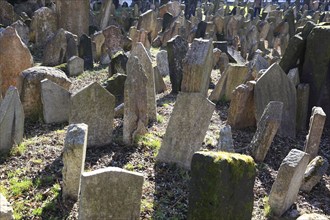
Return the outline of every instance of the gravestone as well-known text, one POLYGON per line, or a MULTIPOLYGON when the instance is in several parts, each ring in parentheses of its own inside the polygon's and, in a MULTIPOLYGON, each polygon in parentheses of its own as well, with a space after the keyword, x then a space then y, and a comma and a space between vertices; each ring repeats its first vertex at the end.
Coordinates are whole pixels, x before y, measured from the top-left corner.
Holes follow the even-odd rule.
POLYGON ((235 88, 235 89, 232 93, 232 97, 228 111, 228 115, 227 122, 231 127, 239 129, 242 128, 251 127, 256 125, 255 115, 254 102, 254 87, 256 82, 254 81, 250 81, 245 84, 242 84, 235 88))
POLYGON ((68 60, 67 65, 67 70, 70 77, 74 77, 78 76, 84 72, 84 60, 81 58, 77 56, 73 56, 68 60))
POLYGON ((118 73, 121 74, 126 74, 126 67, 128 59, 127 55, 122 51, 118 51, 117 53, 112 56, 111 55, 111 59, 109 71, 109 75, 111 76, 118 73))
POLYGON ((115 96, 116 100, 116 106, 124 101, 124 87, 127 76, 123 74, 118 73, 107 79, 107 80, 104 84, 104 86, 109 92, 115 96))
POLYGON ((62 196, 65 201, 68 198, 72 199, 76 201, 78 199, 79 193, 80 177, 83 171, 84 172, 87 143, 88 125, 81 123, 83 124, 71 124, 67 129, 64 145, 63 154, 63 169, 62 171, 63 179, 62 196))
POLYGON ((297 123, 297 130, 300 131, 305 131, 306 129, 307 117, 308 113, 308 109, 309 91, 309 84, 299 84, 297 88, 297 123))
POLYGON ((183 74, 183 60, 185 57, 188 50, 188 43, 185 39, 178 35, 173 38, 167 42, 167 49, 168 55, 169 69, 170 79, 172 87, 172 93, 178 93, 181 89, 181 85, 183 74))
POLYGON ((271 191, 269 197, 269 204, 273 214, 276 216, 281 216, 295 201, 297 197, 304 175, 309 159, 309 154, 308 154, 296 149, 292 149, 282 162, 278 171, 276 179, 272 186, 271 191))
POLYGON ((210 40, 195 39, 191 45, 189 49, 183 62, 183 74, 181 86, 181 91, 183 92, 200 93, 207 97, 210 81, 210 77, 213 66, 213 48, 212 41, 210 40))
POLYGON ((56 10, 58 19, 58 23, 59 27, 71 32, 79 37, 83 34, 88 34, 89 22, 90 18, 89 17, 89 13, 90 9, 89 0, 69 0, 71 1, 63 0, 56 0, 56 10))
POLYGON ((309 154, 310 154, 310 160, 314 159, 318 154, 320 142, 321 142, 321 138, 326 118, 326 115, 321 107, 313 107, 312 112, 312 113, 309 124, 309 129, 308 133, 306 137, 306 143, 305 141, 304 151, 309 154))
POLYGON ((40 67, 32 67, 23 71, 20 75, 18 79, 18 89, 20 93, 20 97, 24 110, 25 117, 32 121, 36 121, 43 117, 43 107, 41 97, 41 80, 47 79, 57 84, 68 91, 71 85, 71 81, 67 77, 64 72, 56 68, 39 66, 40 67))
POLYGON ((297 218, 296 220, 328 220, 328 216, 323 215, 315 213, 311 213, 307 214, 306 213, 302 215, 297 218))
POLYGON ((215 108, 215 104, 211 102, 200 93, 179 93, 170 119, 166 131, 161 147, 157 156, 157 161, 171 163, 175 163, 179 166, 188 169, 190 169, 191 158, 196 151, 200 149, 210 122, 213 112, 215 108))
POLYGON ((24 128, 24 113, 22 105, 19 96, 18 91, 15 87, 11 86, 8 89, 4 98, 1 102, 0 109, 0 152, 8 153, 14 145, 18 145, 22 142, 23 138, 24 128))
POLYGON ((300 82, 299 76, 299 72, 298 68, 294 68, 290 70, 289 69, 288 75, 287 73, 289 79, 296 88, 300 82))
POLYGON ((43 51, 43 58, 42 65, 47 66, 56 66, 66 62, 66 58, 67 42, 66 35, 64 29, 60 28, 52 37, 51 36, 45 45, 45 47, 43 51))
POLYGON ((148 117, 148 122, 152 122, 157 120, 156 100, 155 87, 155 82, 154 73, 152 65, 152 60, 142 43, 138 42, 136 46, 131 52, 131 56, 135 56, 138 57, 140 63, 145 72, 145 74, 148 80, 147 81, 147 103, 148 113, 147 111, 148 117))
POLYGON ((232 136, 231 127, 230 125, 226 125, 220 128, 220 134, 219 141, 217 147, 218 150, 220 151, 231 152, 235 152, 234 147, 232 136))
POLYGON ((76 94, 72 95, 71 100, 70 114, 69 121, 70 124, 77 123, 84 123, 88 125, 88 146, 94 147, 107 145, 111 143, 112 139, 113 123, 115 103, 115 97, 104 88, 96 82, 94 82, 78 91, 76 94))
POLYGON ((274 63, 273 65, 269 67, 261 77, 257 80, 256 85, 254 91, 254 96, 256 112, 256 118, 259 123, 262 114, 267 104, 271 101, 278 101, 283 102, 283 106, 282 119, 281 124, 279 130, 279 135, 286 137, 290 137, 295 138, 296 128, 296 91, 295 87, 281 68, 278 64, 274 63))
POLYGON ((29 50, 26 45, 22 42, 15 29, 11 27, 7 27, 4 31, 1 32, 0 39, 0 74, 1 82, 0 87, 1 95, 4 96, 6 92, 10 85, 17 86, 17 78, 22 71, 33 66, 33 58, 29 50))
POLYGON ((316 184, 318 184, 322 178, 326 173, 329 166, 327 159, 320 156, 318 156, 311 160, 311 161, 308 165, 305 172, 302 184, 300 188, 300 190, 304 191, 305 192, 310 192, 316 184))
POLYGON ((74 56, 78 56, 78 39, 77 35, 72 34, 71 32, 65 31, 66 41, 67 41, 66 56, 66 62, 68 62, 70 58, 74 56))
POLYGON ((253 151, 253 156, 256 162, 261 162, 264 160, 266 156, 270 146, 274 138, 281 123, 283 106, 283 103, 278 101, 271 101, 266 107, 257 125, 257 129, 253 138, 250 145, 253 151))
MULTIPOLYGON (((1 220, 14 220, 13 209, 12 207, 5 197, 0 193, 0 212, 1 220)), ((1 5, 1 0, 0 3, 1 5)))
POLYGON ((111 0, 107 0, 102 3, 100 14, 100 26, 101 30, 104 30, 108 25, 110 17, 112 6, 113 8, 113 1, 111 0))
POLYGON ((69 91, 53 82, 47 79, 45 79, 41 81, 41 99, 43 107, 43 117, 45 122, 48 123, 60 123, 67 122, 69 119, 70 97, 71 95, 69 91))
POLYGON ((95 62, 100 61, 100 59, 102 55, 102 47, 105 41, 105 38, 102 32, 103 31, 101 31, 94 33, 91 37, 92 41, 95 46, 95 53, 93 53, 94 59, 95 62))
POLYGON ((79 203, 79 220, 100 219, 124 219, 139 219, 142 193, 142 188, 144 179, 142 174, 128 171, 115 167, 108 167, 89 172, 83 172, 81 176, 81 182, 80 191, 81 191, 79 203))
POLYGON ((10 25, 12 26, 11 27, 15 28, 15 30, 17 31, 18 37, 19 35, 22 41, 23 41, 25 45, 28 45, 29 41, 29 32, 30 32, 29 28, 23 21, 19 20, 14 23, 10 25))
POLYGON ((8 26, 10 25, 18 19, 18 17, 15 13, 13 5, 6 1, 1 0, 0 3, 0 24, 2 24, 6 26, 8 26))
POLYGON ((159 66, 155 66, 153 67, 154 71, 155 85, 156 94, 159 94, 165 92, 167 88, 165 83, 162 77, 159 72, 158 67, 159 66))
POLYGON ((137 136, 145 134, 147 131, 148 120, 147 95, 147 83, 148 79, 145 73, 145 71, 139 60, 136 56, 130 56, 130 57, 127 63, 127 77, 125 82, 124 101, 125 108, 124 109, 123 135, 123 140, 125 144, 132 144, 137 136))
POLYGON ((120 28, 117 27, 113 25, 110 25, 110 26, 103 30, 102 32, 105 38, 104 45, 106 47, 107 53, 110 55, 108 56, 112 56, 118 52, 123 50, 124 42, 124 37, 120 29, 120 28))
POLYGON ((84 34, 80 37, 79 46, 79 58, 80 56, 83 60, 84 58, 84 69, 93 69, 93 60, 92 49, 92 45, 91 38, 89 37, 85 34, 84 34))
POLYGON ((241 154, 222 152, 210 152, 198 151, 193 156, 191 166, 191 175, 188 211, 187 219, 227 220, 232 219, 248 220, 252 218, 253 203, 254 199, 253 189, 256 173, 255 163, 251 157, 241 154))
POLYGON ((151 40, 155 39, 157 35, 158 34, 156 30, 157 28, 157 16, 156 12, 152 10, 149 10, 139 16, 139 18, 137 28, 138 30, 142 30, 142 29, 146 31, 150 34, 151 38, 151 40))
POLYGON ((161 50, 157 53, 156 58, 156 60, 158 69, 161 76, 164 77, 168 75, 169 75, 169 69, 168 54, 166 50, 161 50))

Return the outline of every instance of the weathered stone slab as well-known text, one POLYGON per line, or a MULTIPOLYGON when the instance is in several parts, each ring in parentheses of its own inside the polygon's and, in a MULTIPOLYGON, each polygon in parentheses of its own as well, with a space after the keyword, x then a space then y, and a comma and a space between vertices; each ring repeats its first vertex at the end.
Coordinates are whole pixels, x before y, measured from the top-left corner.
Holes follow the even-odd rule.
POLYGON ((7 27, 4 31, 1 32, 0 39, 0 75, 1 79, 0 90, 3 97, 10 85, 15 86, 17 85, 17 78, 22 71, 33 66, 33 58, 29 50, 26 45, 22 42, 15 29, 11 27, 7 27))
POLYGON ((168 75, 169 75, 169 69, 168 54, 166 50, 162 50, 157 53, 156 58, 157 65, 160 75, 164 77, 168 75))
POLYGON ((169 62, 170 78, 172 86, 172 93, 178 93, 181 89, 181 85, 183 74, 183 69, 182 62, 185 57, 188 50, 188 43, 185 39, 178 35, 173 38, 167 42, 168 62, 169 62))
POLYGON ((17 145, 21 143, 23 139, 24 129, 24 113, 22 105, 19 96, 18 91, 15 87, 11 86, 7 89, 6 95, 1 103, 0 108, 0 151, 5 153, 9 152, 13 145, 17 145))
POLYGON ((110 55, 108 56, 112 56, 118 52, 123 50, 124 42, 124 37, 122 33, 121 32, 120 28, 117 27, 113 25, 110 25, 110 26, 103 30, 102 32, 105 38, 104 45, 106 47, 107 53, 110 55))
POLYGON ((30 32, 29 28, 23 21, 19 20, 15 22, 16 23, 11 24, 11 27, 15 28, 15 29, 23 42, 24 42, 25 45, 28 45, 29 41, 29 32, 30 32))
POLYGON ((71 94, 69 91, 53 82, 47 79, 45 79, 41 81, 41 99, 43 107, 43 117, 46 123, 61 123, 66 122, 69 120, 70 98, 71 94))
POLYGON ((220 134, 219 141, 217 147, 218 150, 220 151, 231 152, 235 152, 234 147, 232 136, 231 127, 230 125, 226 125, 220 128, 220 134))
POLYGON ((200 93, 207 97, 210 80, 210 77, 213 66, 213 45, 211 40, 195 39, 191 45, 189 49, 183 62, 183 76, 181 86, 181 91, 183 92, 200 93))
POLYGON ((251 142, 251 146, 253 150, 253 156, 256 161, 261 162, 265 159, 270 146, 274 138, 281 123, 283 107, 283 103, 278 101, 271 101, 266 107, 258 123, 256 132, 251 142))
POLYGON ((124 100, 124 89, 125 83, 127 76, 123 74, 117 73, 107 80, 104 85, 107 90, 112 94, 114 95, 116 99, 116 103, 119 104, 123 102, 124 100))
POLYGON ((0 214, 1 220, 14 220, 13 209, 12 207, 5 197, 0 193, 0 214))
POLYGON ((43 51, 43 58, 42 65, 47 66, 56 66, 66 62, 66 58, 67 42, 66 35, 64 29, 61 28, 51 37, 48 40, 43 51))
POLYGON ((149 10, 139 16, 139 18, 137 28, 138 30, 142 30, 142 29, 150 33, 151 39, 152 41, 158 34, 156 30, 157 24, 157 16, 156 12, 152 10, 149 10))
POLYGON ((125 51, 118 51, 117 53, 111 56, 111 59, 109 71, 109 75, 111 76, 118 73, 121 74, 126 74, 126 67, 128 59, 127 55, 123 52, 125 51))
POLYGON ((228 115, 227 122, 231 127, 240 129, 241 128, 251 127, 256 125, 255 115, 254 102, 254 87, 256 82, 254 81, 250 81, 245 84, 240 85, 236 87, 232 94, 232 97, 228 111, 228 115))
POLYGON ((157 159, 159 161, 171 163, 175 163, 180 166, 190 170, 191 157, 201 147, 213 113, 215 108, 215 104, 209 101, 209 100, 199 93, 179 93, 168 125, 166 131, 161 147, 158 154, 157 159))
POLYGON ((110 17, 111 10, 113 6, 113 4, 112 0, 107 0, 105 1, 104 1, 101 8, 100 17, 100 26, 101 30, 104 30, 108 25, 110 17))
POLYGON ((62 196, 65 201, 68 198, 75 200, 78 200, 80 181, 80 176, 84 170, 86 153, 87 143, 88 126, 85 124, 72 124, 68 127, 65 139, 63 153, 63 169, 62 171, 63 179, 62 196))
POLYGON ((15 13, 13 5, 6 1, 0 1, 0 23, 6 26, 7 26, 11 25, 14 21, 18 19, 18 17, 15 13))
POLYGON ((109 217, 113 219, 139 219, 140 215, 140 209, 142 193, 142 188, 144 179, 142 174, 134 172, 130 172, 116 167, 110 167, 101 169, 90 172, 86 172, 82 173, 81 180, 79 211, 79 220, 102 219, 108 219, 109 217))
POLYGON ((96 82, 94 82, 79 91, 71 97, 71 104, 69 122, 71 124, 80 123, 84 123, 88 125, 88 146, 103 146, 111 143, 112 139, 113 123, 115 103, 115 97, 104 88, 96 82))
POLYGON ((328 220, 328 216, 323 215, 314 213, 310 213, 308 214, 304 214, 297 218, 296 220, 328 220))
POLYGON ((296 119, 297 126, 297 130, 300 131, 305 131, 307 126, 308 105, 309 97, 309 91, 310 89, 309 84, 299 84, 297 88, 297 121, 296 119))
POLYGON ((309 131, 306 137, 306 143, 305 141, 304 151, 309 154, 310 154, 310 160, 314 159, 318 154, 319 146, 321 139, 326 118, 326 115, 321 107, 313 107, 309 125, 309 131))
POLYGON ((299 72, 298 68, 294 68, 290 70, 289 69, 288 76, 289 80, 296 86, 298 86, 299 82, 300 84, 299 72))
POLYGON ((18 89, 20 93, 20 97, 23 105, 25 117, 33 121, 43 117, 43 109, 41 97, 41 80, 47 79, 61 86, 67 90, 70 88, 71 82, 67 77, 64 72, 58 69, 50 67, 45 67, 41 66, 39 67, 34 67, 24 70, 20 75, 18 81, 18 89))
POLYGON ((253 202, 254 198, 253 189, 256 173, 255 163, 251 157, 249 156, 234 153, 218 152, 207 152, 199 151, 194 154, 191 166, 191 175, 190 190, 188 212, 188 219, 213 219, 222 220, 235 219, 248 220, 252 218, 253 202))
POLYGON ((167 88, 165 83, 162 77, 159 72, 158 66, 154 66, 153 69, 154 67, 154 71, 155 85, 155 89, 157 94, 163 93, 167 88))
POLYGON ((81 35, 79 43, 79 57, 81 57, 84 61, 84 69, 93 69, 93 60, 92 49, 92 45, 91 38, 85 34, 84 34, 82 35, 81 35))
POLYGON ((125 108, 124 109, 123 137, 124 143, 128 144, 132 144, 137 135, 141 135, 145 134, 148 123, 147 92, 147 83, 148 79, 145 73, 145 71, 139 60, 136 56, 130 56, 130 57, 127 63, 127 77, 125 82, 124 101, 125 108))
POLYGON ((135 56, 138 57, 139 61, 143 68, 145 72, 145 74, 148 80, 147 81, 147 94, 148 122, 152 122, 157 120, 156 97, 155 86, 155 79, 154 72, 152 64, 152 60, 145 48, 141 42, 138 42, 134 49, 131 52, 131 56, 135 56))
POLYGON ((67 64, 67 68, 69 76, 72 77, 78 76, 84 72, 84 60, 81 58, 77 56, 73 56, 68 60, 67 64))
POLYGON ((275 181, 272 187, 269 197, 269 204, 273 213, 277 216, 281 216, 295 201, 297 197, 302 180, 304 176, 304 173, 308 164, 309 158, 309 154, 308 154, 296 149, 292 149, 282 162, 280 167, 275 181))
POLYGON ((256 113, 256 117, 257 121, 260 121, 261 116, 267 104, 271 101, 278 101, 283 102, 283 108, 282 119, 281 124, 279 130, 279 135, 287 137, 295 138, 296 128, 296 91, 295 87, 281 68, 278 64, 274 63, 271 67, 269 67, 261 77, 257 80, 256 85, 254 91, 254 96, 256 113))
POLYGON ((69 0, 71 1, 63 0, 56 0, 56 10, 58 17, 58 23, 59 27, 71 32, 79 37, 83 34, 88 34, 89 28, 89 11, 90 9, 89 0, 69 0))
POLYGON ((310 192, 317 183, 321 180, 323 175, 325 175, 329 166, 327 159, 320 156, 318 156, 311 160, 311 161, 308 165, 305 172, 304 177, 300 190, 307 192, 310 192))

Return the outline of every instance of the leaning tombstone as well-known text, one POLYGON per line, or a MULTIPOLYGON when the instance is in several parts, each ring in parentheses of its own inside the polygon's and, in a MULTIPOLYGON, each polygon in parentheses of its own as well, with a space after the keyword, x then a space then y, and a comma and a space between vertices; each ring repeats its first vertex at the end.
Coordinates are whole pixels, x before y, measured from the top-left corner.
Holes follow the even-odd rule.
POLYGON ((65 30, 61 28, 49 39, 45 45, 43 52, 43 58, 42 65, 45 66, 56 66, 66 62, 67 39, 66 37, 65 30))
POLYGON ((71 104, 69 120, 69 124, 80 123, 84 123, 88 125, 88 146, 103 146, 111 143, 112 139, 113 123, 115 103, 115 97, 104 88, 96 82, 94 82, 79 91, 71 97, 71 104))
POLYGON ((251 147, 253 151, 253 156, 256 161, 261 162, 265 159, 270 146, 274 138, 281 123, 283 104, 282 102, 275 101, 271 101, 266 107, 262 115, 260 120, 257 125, 257 130, 251 142, 251 147))
POLYGON ((320 143, 323 130, 326 119, 326 115, 321 107, 313 107, 312 112, 311 119, 310 117, 309 131, 307 137, 306 135, 306 140, 304 148, 304 151, 309 154, 310 154, 310 160, 314 159, 318 154, 319 146, 320 143))
POLYGON ((269 197, 269 204, 274 215, 279 216, 283 215, 286 210, 294 203, 297 197, 304 175, 309 159, 309 154, 302 151, 296 149, 292 149, 282 162, 279 169, 275 182, 273 183, 269 197))
POLYGON ((215 108, 215 104, 209 101, 209 100, 199 93, 179 93, 170 119, 166 131, 161 147, 157 156, 157 160, 161 162, 174 163, 186 169, 190 169, 191 159, 194 153, 200 149, 210 122, 213 112, 215 108))
POLYGON ((253 203, 254 199, 253 189, 256 173, 255 163, 250 156, 235 153, 219 152, 212 152, 198 151, 193 156, 191 166, 191 174, 190 189, 188 211, 188 215, 187 219, 192 219, 224 220, 233 219, 248 220, 252 218, 253 203))
POLYGON ((87 144, 87 140, 88 126, 82 123, 83 124, 72 124, 68 127, 65 139, 63 153, 63 168, 62 172, 63 178, 63 182, 62 195, 64 200, 69 198, 75 200, 79 199, 78 198, 79 193, 80 177, 84 170, 87 144))
POLYGON ((83 172, 81 176, 80 196, 79 203, 79 220, 102 219, 111 219, 139 219, 140 215, 140 209, 143 183, 144 179, 142 174, 128 171, 115 167, 108 167, 89 172, 83 172))
POLYGON ((46 123, 60 123, 67 122, 69 119, 70 97, 71 95, 69 91, 53 82, 47 79, 45 79, 41 81, 41 97, 43 108, 43 117, 46 123))

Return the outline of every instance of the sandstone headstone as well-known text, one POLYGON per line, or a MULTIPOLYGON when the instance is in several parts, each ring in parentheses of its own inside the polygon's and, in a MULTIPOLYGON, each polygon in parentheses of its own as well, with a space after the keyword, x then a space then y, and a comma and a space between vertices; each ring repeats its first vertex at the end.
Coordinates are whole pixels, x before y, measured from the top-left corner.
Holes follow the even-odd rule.
POLYGON ((185 57, 188 50, 188 43, 185 39, 178 35, 173 38, 167 42, 168 62, 169 62, 170 78, 172 86, 172 93, 178 93, 181 89, 181 85, 183 74, 183 68, 182 64, 183 60, 185 57))
POLYGON ((162 50, 157 53, 156 58, 157 65, 160 75, 164 77, 168 75, 169 75, 169 69, 168 54, 166 50, 162 50))
POLYGON ((237 128, 242 128, 251 127, 256 125, 255 115, 254 102, 254 87, 256 82, 254 81, 250 81, 245 84, 240 85, 236 87, 232 94, 232 97, 228 111, 228 116, 227 123, 232 126, 230 127, 237 128))
POLYGON ((234 147, 232 136, 231 127, 230 125, 226 125, 220 128, 220 134, 219 141, 217 147, 218 150, 220 151, 231 152, 235 152, 234 147))
POLYGON ((45 67, 39 66, 41 67, 34 67, 24 70, 20 75, 18 79, 18 89, 20 93, 20 97, 23 105, 25 117, 33 121, 37 120, 43 116, 43 108, 41 98, 41 80, 47 79, 57 84, 67 90, 70 88, 71 82, 67 77, 64 72, 58 69, 50 67, 45 67))
POLYGON ((100 59, 102 55, 102 47, 105 41, 105 38, 102 32, 103 31, 98 31, 100 32, 97 32, 91 36, 91 38, 94 45, 95 43, 95 55, 93 52, 94 60, 95 61, 100 61, 100 59))
POLYGON ((124 37, 122 33, 121 32, 120 28, 117 27, 113 25, 110 25, 110 26, 103 30, 102 32, 105 38, 104 44, 107 50, 107 53, 111 56, 115 54, 119 51, 123 50, 124 42, 124 37))
MULTIPOLYGON (((5 197, 0 193, 0 214, 1 220, 14 220, 13 209, 12 207, 5 197)), ((1 4, 1 0, 0 2, 1 4)))
POLYGON ((1 32, 0 37, 0 74, 1 82, 0 87, 1 91, 1 95, 4 96, 6 92, 10 85, 17 86, 17 79, 20 73, 24 70, 33 66, 33 58, 29 50, 26 45, 22 42, 15 29, 11 27, 7 27, 4 31, 1 32))
POLYGON ((85 124, 71 124, 67 129, 64 145, 63 154, 63 171, 62 169, 63 181, 62 196, 65 201, 68 197, 69 198, 77 201, 79 193, 80 177, 84 170, 87 144, 88 126, 85 124))
POLYGON ((69 119, 70 97, 71 95, 69 91, 47 79, 45 79, 41 81, 41 97, 43 108, 43 117, 46 123, 60 123, 67 122, 69 119))
POLYGON ((154 66, 153 69, 154 67, 154 71, 155 85, 155 89, 157 94, 163 93, 167 88, 165 83, 162 77, 159 72, 158 67, 159 66, 154 66))
POLYGON ((320 156, 318 156, 311 160, 311 161, 308 165, 305 172, 304 177, 300 190, 307 192, 310 192, 317 183, 321 180, 323 175, 325 175, 329 166, 327 159, 320 156))
POLYGON ((74 56, 78 56, 78 39, 77 35, 72 34, 71 32, 65 31, 66 40, 67 40, 66 57, 66 62, 68 62, 70 58, 74 56))
POLYGON ((78 76, 84 72, 84 60, 81 58, 77 56, 73 56, 68 60, 67 65, 67 70, 70 77, 73 77, 78 76))
POLYGON ((15 28, 15 29, 23 42, 26 44, 24 45, 28 45, 29 41, 29 28, 23 21, 19 20, 15 22, 16 23, 11 24, 11 27, 15 28))
POLYGON ((104 88, 96 82, 94 82, 79 91, 71 97, 71 104, 69 122, 70 124, 77 123, 84 123, 88 125, 88 146, 104 146, 110 144, 112 140, 113 123, 115 103, 115 97, 104 88))
POLYGON ((100 219, 108 219, 109 217, 113 219, 139 219, 140 215, 140 209, 142 193, 142 188, 144 179, 142 174, 134 172, 130 172, 116 167, 108 167, 89 172, 83 172, 81 176, 81 185, 80 190, 81 192, 79 202, 79 220, 100 219))
POLYGON ((107 90, 116 97, 116 104, 119 104, 123 102, 124 100, 124 87, 127 76, 123 74, 117 73, 107 80, 104 85, 107 90))
POLYGON ((307 118, 308 112, 308 107, 309 93, 309 89, 310 89, 308 84, 299 84, 297 88, 297 121, 296 119, 297 126, 297 130, 301 131, 305 131, 306 129, 307 118))
POLYGON ((12 5, 7 1, 1 0, 0 3, 0 24, 7 26, 11 25, 17 18, 18 17, 15 13, 13 5, 12 5))
POLYGON ((296 121, 296 91, 295 87, 292 83, 288 78, 279 65, 275 63, 265 71, 265 73, 257 80, 254 92, 254 96, 256 112, 256 118, 259 123, 262 114, 267 104, 271 101, 278 101, 283 102, 283 108, 282 119, 281 124, 279 130, 279 135, 286 137, 295 137, 296 121))
POLYGON ((210 81, 210 77, 213 66, 213 48, 212 41, 210 40, 195 39, 191 45, 189 49, 183 62, 183 76, 181 86, 181 91, 183 92, 200 93, 207 97, 207 95, 210 81))
POLYGON ((126 67, 128 59, 127 55, 122 51, 119 51, 111 57, 111 59, 109 71, 109 75, 111 76, 118 73, 122 74, 126 74, 126 67))
POLYGON ((14 87, 10 86, 7 91, 6 95, 1 103, 0 108, 0 151, 8 153, 14 145, 18 145, 22 142, 23 138, 24 128, 24 113, 17 89, 14 87))
POLYGON ((305 141, 304 151, 309 154, 310 154, 310 160, 314 159, 318 154, 319 146, 321 139, 326 118, 326 115, 321 107, 313 107, 312 112, 312 113, 309 124, 309 131, 306 137, 306 143, 305 141))
POLYGON ((139 16, 139 18, 137 28, 139 30, 143 29, 149 33, 150 33, 151 39, 152 41, 155 37, 156 39, 157 34, 158 34, 156 30, 157 22, 157 16, 156 12, 152 10, 149 10, 139 16))
POLYGON ((90 36, 89 38, 86 34, 82 34, 84 35, 81 35, 79 43, 79 57, 81 57, 84 61, 84 69, 93 69, 93 61, 92 48, 92 44, 90 36))
POLYGON ((281 123, 283 106, 283 103, 278 101, 271 101, 266 107, 261 117, 259 123, 258 121, 257 129, 253 138, 250 145, 253 151, 253 156, 256 162, 262 162, 265 158, 272 142, 274 138, 281 123))
POLYGON ((304 176, 304 173, 308 164, 309 158, 309 154, 308 154, 296 149, 292 149, 289 153, 284 159, 281 164, 275 181, 272 187, 269 197, 269 204, 273 213, 277 216, 281 216, 295 201, 297 197, 302 180, 304 176))
POLYGON ((214 103, 210 102, 209 100, 199 93, 179 93, 168 125, 166 131, 161 147, 157 156, 157 160, 162 162, 175 163, 181 167, 188 169, 190 169, 191 158, 196 151, 200 149, 210 122, 215 107, 214 103))
POLYGON ((61 28, 50 38, 48 40, 43 51, 43 60, 42 65, 47 66, 56 66, 66 62, 66 57, 67 41, 64 29, 61 28))
POLYGON ((56 0, 56 10, 58 19, 58 23, 59 27, 71 32, 79 37, 83 34, 88 34, 89 22, 89 11, 90 9, 89 0, 69 0, 71 1, 63 0, 56 0))
POLYGON ((108 26, 109 20, 110 19, 111 7, 113 7, 113 1, 111 0, 107 0, 102 3, 102 5, 100 15, 100 26, 101 30, 103 30, 108 26))
POLYGON ((188 212, 188 219, 214 219, 221 220, 236 219, 247 220, 252 218, 253 202, 254 198, 253 189, 256 173, 255 163, 251 157, 249 156, 234 153, 218 152, 207 152, 199 151, 194 154, 192 159, 190 188, 188 212))
POLYGON ((125 105, 124 112, 123 135, 123 139, 126 144, 132 144, 137 136, 138 135, 144 135, 147 131, 148 119, 147 96, 147 85, 148 79, 145 73, 145 71, 139 60, 136 56, 131 56, 127 63, 127 77, 125 82, 124 101, 125 105))

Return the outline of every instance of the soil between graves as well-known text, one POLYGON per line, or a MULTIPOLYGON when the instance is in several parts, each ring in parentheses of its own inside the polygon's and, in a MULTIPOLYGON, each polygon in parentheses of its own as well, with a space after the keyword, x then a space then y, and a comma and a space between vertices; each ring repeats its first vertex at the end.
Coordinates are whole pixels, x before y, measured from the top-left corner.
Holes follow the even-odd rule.
MULTIPOLYGON (((61 192, 58 187, 62 181, 61 170, 63 166, 61 155, 63 147, 67 124, 54 124, 48 125, 41 123, 31 123, 27 122, 25 126, 25 138, 24 143, 26 149, 21 152, 15 152, 9 157, 0 159, 0 192, 7 192, 7 198, 14 206, 16 217, 23 219, 78 219, 78 204, 71 201, 64 203, 61 199, 61 192), (12 181, 13 177, 19 180, 30 180, 32 185, 18 194, 8 193, 8 190, 12 190, 12 181)), ((110 146, 87 149, 85 170, 89 171, 110 166, 115 166, 142 173, 145 178, 141 209, 141 219, 185 219, 187 214, 190 173, 175 166, 162 163, 155 165, 155 157, 163 136, 174 105, 176 96, 169 93, 170 89, 168 76, 165 80, 168 88, 167 92, 157 95, 157 101, 158 121, 149 127, 149 134, 143 139, 138 140, 136 144, 131 146, 125 146, 122 142, 122 119, 115 119, 113 142, 110 146)), ((292 148, 296 148, 302 150, 305 139, 307 133, 298 133, 296 140, 288 138, 283 138, 276 136, 264 162, 257 165, 257 176, 254 187, 254 201, 253 220, 266 219, 264 201, 269 193, 281 162, 292 148)), ((299 215, 305 213, 318 213, 330 216, 330 167, 322 180, 310 193, 299 193, 298 200, 281 219, 294 219, 299 215)), ((217 103, 202 149, 214 150, 219 136, 219 128, 226 120, 229 103, 217 103)), ((232 130, 235 150, 240 153, 250 154, 249 144, 256 130, 252 129, 232 130)), ((93 72, 86 72, 81 76, 73 79, 72 93, 94 81, 102 82, 106 77, 106 69, 99 68, 93 72)), ((328 128, 323 131, 319 154, 330 161, 330 129, 328 128)), ((217 81, 219 74, 213 70, 212 75, 213 84, 217 81)))

